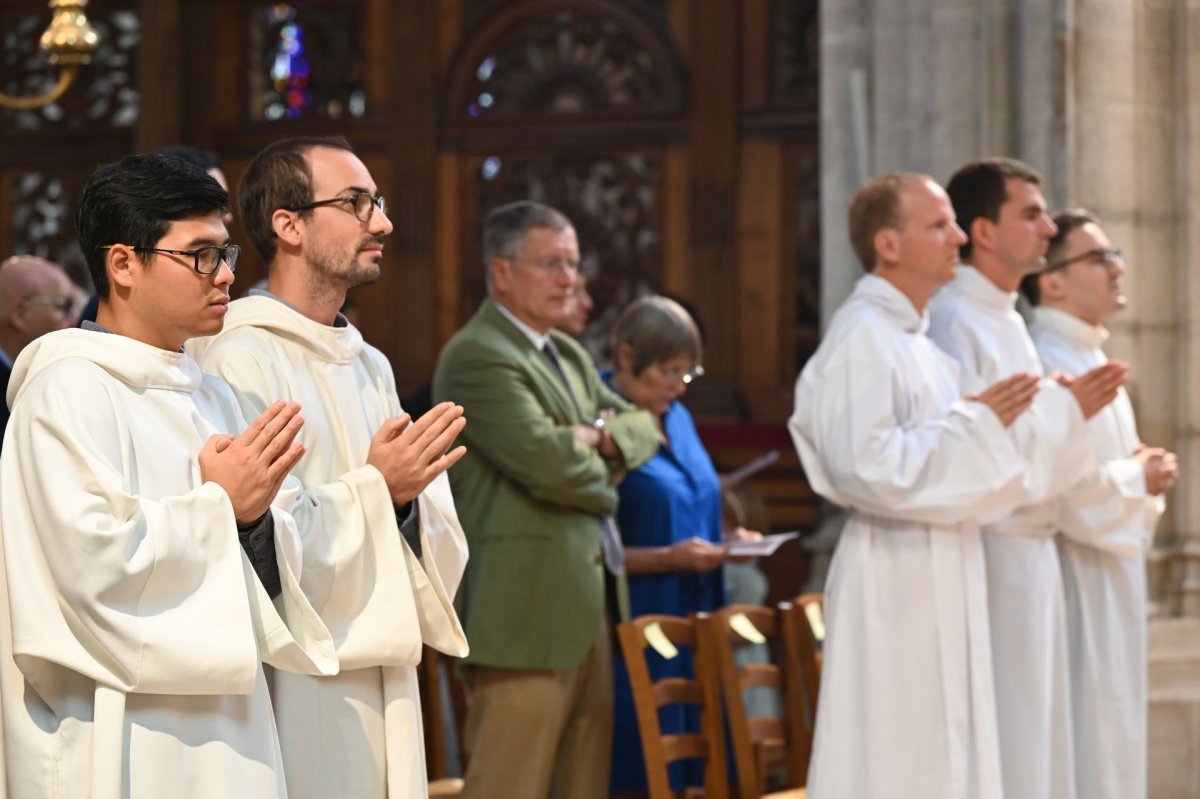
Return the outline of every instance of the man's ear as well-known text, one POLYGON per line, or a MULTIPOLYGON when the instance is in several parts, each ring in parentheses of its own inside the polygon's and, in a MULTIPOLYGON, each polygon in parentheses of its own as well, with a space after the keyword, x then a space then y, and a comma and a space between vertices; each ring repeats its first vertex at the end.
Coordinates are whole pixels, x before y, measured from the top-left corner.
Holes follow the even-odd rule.
POLYGON ((1063 276, 1059 269, 1038 275, 1038 288, 1041 301, 1049 300, 1058 301, 1065 299, 1067 292, 1067 287, 1063 276))
POLYGON ((490 276, 490 285, 498 292, 502 294, 507 294, 511 285, 511 274, 512 262, 505 258, 499 257, 494 257, 488 265, 490 276))
POLYGON ((272 229, 278 239, 291 246, 298 246, 302 239, 302 232, 298 223, 299 218, 296 212, 288 211, 284 209, 276 209, 273 213, 271 219, 272 229))
POLYGON ((108 278, 111 285, 128 289, 133 287, 141 270, 144 269, 144 265, 138 255, 130 248, 125 245, 117 244, 108 250, 105 261, 108 278))
POLYGON ((873 241, 876 256, 876 267, 897 263, 900 259, 900 232, 891 228, 882 228, 876 232, 873 241))
POLYGON ((18 331, 23 332, 27 330, 28 319, 31 305, 27 300, 19 300, 9 315, 7 322, 10 326, 18 331))
POLYGON ((971 223, 967 231, 973 252, 979 249, 990 252, 995 250, 995 234, 996 224, 983 216, 977 216, 971 223))
POLYGON ((626 372, 633 375, 633 350, 632 345, 628 342, 623 342, 619 344, 615 353, 615 361, 618 371, 626 372))

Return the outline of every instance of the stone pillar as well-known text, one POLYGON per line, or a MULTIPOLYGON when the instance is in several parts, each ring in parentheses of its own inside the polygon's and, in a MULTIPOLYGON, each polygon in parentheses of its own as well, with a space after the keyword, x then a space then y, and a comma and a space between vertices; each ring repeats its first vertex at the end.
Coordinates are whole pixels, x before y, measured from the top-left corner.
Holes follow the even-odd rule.
POLYGON ((1073 107, 1069 125, 1068 200, 1098 213, 1111 239, 1128 253, 1126 283, 1132 305, 1111 323, 1110 355, 1130 360, 1134 371, 1130 388, 1143 441, 1169 447, 1180 454, 1182 475, 1158 532, 1157 545, 1150 559, 1151 590, 1160 614, 1200 616, 1200 435, 1200 279, 1190 267, 1200 246, 1200 227, 1195 223, 1200 206, 1200 137, 1196 124, 1200 110, 1200 58, 1193 49, 1200 40, 1200 3, 1169 0, 1076 0, 1068 47, 1073 56, 1069 82, 1073 107))
POLYGON ((924 171, 944 182, 962 163, 986 155, 1010 155, 1027 160, 1046 173, 1048 195, 1060 195, 1063 184, 1067 99, 1064 80, 1066 0, 1004 0, 966 5, 959 0, 825 0, 822 4, 821 124, 822 170, 822 312, 824 322, 849 292, 860 272, 846 239, 845 210, 854 191, 871 176, 890 170, 924 171))
MULTIPOLYGON (((1179 591, 1175 610, 1187 617, 1200 617, 1200 276, 1196 270, 1200 249, 1200 0, 1146 0, 1147 14, 1156 23, 1146 40, 1147 64, 1142 70, 1142 83, 1148 92, 1161 81, 1167 85, 1176 112, 1147 133, 1155 141, 1164 141, 1160 171, 1170 171, 1176 177, 1169 202, 1173 209, 1174 251, 1162 253, 1172 261, 1170 273, 1162 276, 1168 290, 1158 292, 1165 306, 1174 309, 1176 325, 1159 339, 1170 337, 1176 343, 1173 366, 1175 405, 1173 439, 1181 458, 1182 476, 1170 498, 1173 509, 1167 543, 1179 564, 1173 571, 1179 575, 1178 584, 1166 586, 1168 593, 1179 591), (1171 41, 1173 58, 1166 62, 1153 35, 1171 41)), ((1156 187, 1147 180, 1147 194, 1156 187)))

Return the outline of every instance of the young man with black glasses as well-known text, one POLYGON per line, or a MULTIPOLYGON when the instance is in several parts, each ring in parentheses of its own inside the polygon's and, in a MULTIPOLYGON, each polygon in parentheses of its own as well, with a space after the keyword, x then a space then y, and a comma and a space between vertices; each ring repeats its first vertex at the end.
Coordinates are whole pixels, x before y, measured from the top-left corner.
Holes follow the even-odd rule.
POLYGON ((277 672, 272 686, 290 797, 419 798, 427 793, 416 671, 424 643, 456 657, 467 653, 466 641, 451 603, 466 561, 466 546, 444 471, 464 453, 450 447, 464 424, 461 408, 445 402, 414 422, 401 410, 389 361, 339 314, 348 290, 379 278, 385 238, 392 230, 385 203, 366 167, 343 139, 290 139, 271 145, 254 157, 238 187, 240 217, 269 270, 268 287, 231 304, 224 331, 214 339, 197 342, 195 350, 203 366, 230 381, 245 411, 254 412, 281 398, 303 402, 307 422, 300 437, 310 452, 295 471, 304 486, 304 511, 296 511, 303 537, 304 588, 334 636, 342 671, 335 677, 315 678, 277 672))
MULTIPOLYGON (((1176 454, 1141 442, 1128 394, 1122 389, 1115 400, 1090 419, 1087 431, 1099 469, 1058 497, 1056 511, 1065 596, 1077 796, 1095 799, 1144 799, 1147 791, 1147 593, 1145 556, 1165 505, 1163 495, 1174 483, 1179 470, 1176 454)), ((1030 332, 1046 370, 1074 377, 1109 362, 1101 347, 1109 336, 1103 324, 1127 305, 1123 281, 1126 267, 1120 250, 1114 249, 1098 219, 1084 210, 1060 212, 1053 218, 1059 232, 1050 240, 1046 270, 1027 277, 1020 287, 1034 307, 1030 332)))
POLYGON ((332 640, 299 588, 298 531, 290 515, 270 507, 304 449, 293 440, 304 422, 295 403, 273 403, 248 428, 227 385, 205 374, 181 349, 187 339, 221 330, 238 253, 220 219, 228 194, 201 170, 175 157, 133 156, 97 171, 83 192, 77 219, 80 242, 100 298, 98 322, 45 335, 25 348, 16 360, 10 387, 12 414, 0 467, 0 697, 4 750, 1 795, 155 797, 186 793, 198 797, 285 797, 281 758, 262 662, 317 674, 337 671, 332 640))

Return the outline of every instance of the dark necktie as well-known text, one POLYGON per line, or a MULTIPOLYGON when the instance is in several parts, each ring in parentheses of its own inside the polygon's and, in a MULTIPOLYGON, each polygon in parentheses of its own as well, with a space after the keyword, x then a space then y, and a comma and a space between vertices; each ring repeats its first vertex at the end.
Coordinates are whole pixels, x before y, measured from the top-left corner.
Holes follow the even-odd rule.
MULTIPOLYGON (((620 575, 624 572, 625 554, 614 519, 610 516, 605 516, 600 519, 600 534, 603 556, 606 568, 614 575, 620 575)), ((558 375, 566 390, 576 413, 576 420, 586 424, 580 405, 560 360, 552 340, 547 339, 541 350, 558 375)))

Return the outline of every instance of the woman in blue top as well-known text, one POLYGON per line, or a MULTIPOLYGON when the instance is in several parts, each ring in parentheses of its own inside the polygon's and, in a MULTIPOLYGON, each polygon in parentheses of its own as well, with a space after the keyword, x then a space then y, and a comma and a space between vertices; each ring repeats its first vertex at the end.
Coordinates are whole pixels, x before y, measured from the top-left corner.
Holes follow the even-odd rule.
MULTIPOLYGON (((728 556, 722 542, 721 485, 711 460, 702 444, 689 411, 678 401, 693 380, 703 374, 700 336, 693 320, 678 303, 656 295, 635 300, 616 320, 612 334, 615 370, 604 375, 611 388, 657 417, 662 442, 657 454, 637 470, 629 472, 619 486, 618 522, 625 547, 631 615, 666 614, 682 616, 719 607, 723 602, 721 565, 728 556)), ((615 708, 611 787, 615 794, 646 791, 644 763, 628 677, 620 656, 614 664, 615 708)), ((696 714, 684 706, 672 706, 660 712, 664 733, 698 728, 696 714)), ((691 673, 691 660, 682 654, 669 662, 646 650, 652 678, 691 673)), ((672 766, 672 789, 702 782, 700 770, 681 762, 672 766)), ((750 538, 759 536, 739 528, 731 535, 750 538)))

